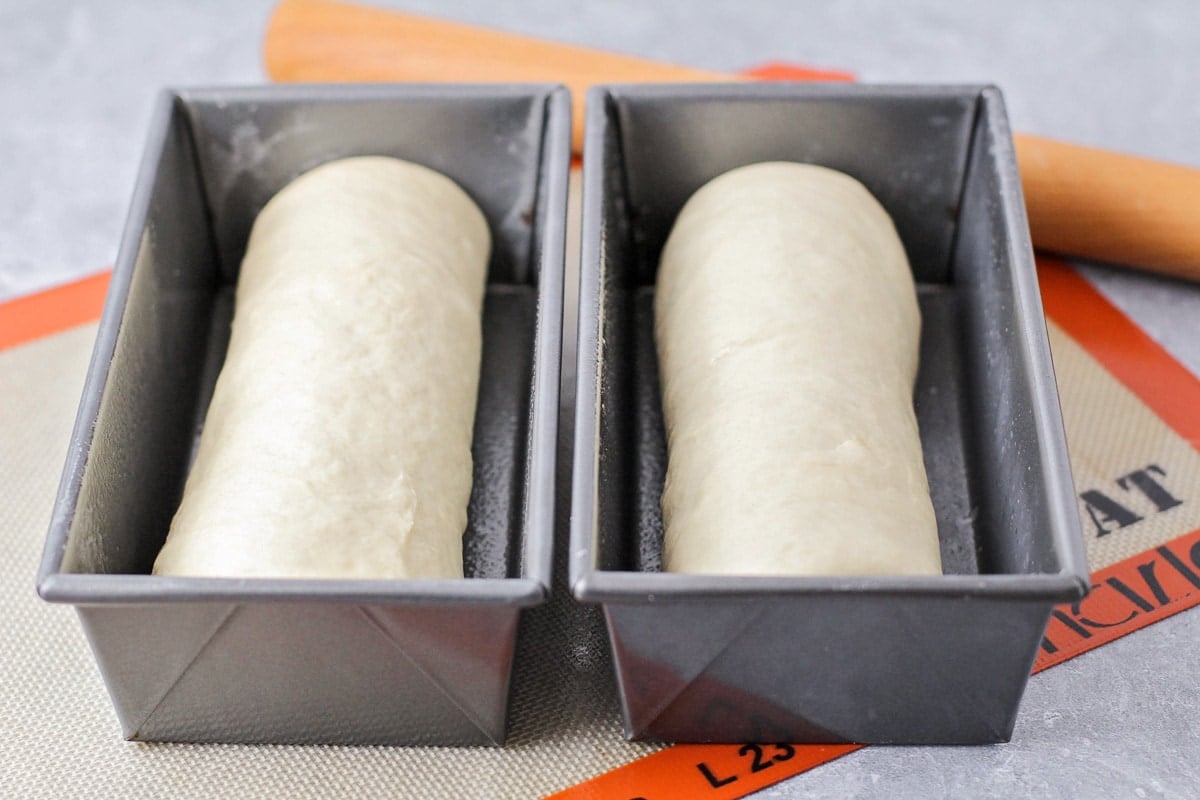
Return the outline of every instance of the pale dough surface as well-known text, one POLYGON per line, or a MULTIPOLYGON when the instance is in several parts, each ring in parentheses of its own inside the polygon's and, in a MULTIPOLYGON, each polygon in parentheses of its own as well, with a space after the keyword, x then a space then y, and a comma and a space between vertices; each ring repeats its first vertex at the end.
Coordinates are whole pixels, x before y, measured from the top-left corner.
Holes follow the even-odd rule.
POLYGON ((385 157, 359 157, 327 163, 304 174, 280 191, 256 218, 238 281, 232 335, 182 501, 154 568, 155 573, 220 576, 386 578, 463 576, 462 541, 472 480, 471 448, 481 349, 481 309, 491 241, 485 217, 468 195, 447 177, 419 165, 385 157))
POLYGON ((813 165, 773 162, 739 168, 710 181, 690 198, 676 220, 661 259, 656 292, 655 321, 669 453, 663 507, 665 530, 664 567, 677 572, 747 574, 939 574, 939 544, 912 401, 921 322, 913 282, 902 244, 887 213, 861 183, 842 173, 813 165))

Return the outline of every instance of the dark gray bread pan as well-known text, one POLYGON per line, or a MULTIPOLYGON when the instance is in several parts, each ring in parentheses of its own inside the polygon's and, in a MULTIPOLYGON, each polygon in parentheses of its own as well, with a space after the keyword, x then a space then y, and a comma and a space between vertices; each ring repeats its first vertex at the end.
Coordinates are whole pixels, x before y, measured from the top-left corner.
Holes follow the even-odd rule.
POLYGON ((577 398, 574 451, 570 580, 576 598, 604 606, 629 737, 671 741, 978 743, 1008 740, 1048 616, 1054 604, 1080 598, 1089 582, 1018 173, 1001 96, 996 88, 789 84, 598 86, 588 96, 584 175, 577 398), (739 165, 770 160, 809 162, 843 170, 865 184, 893 217, 912 264, 924 326, 915 401, 946 573, 939 576, 715 576, 672 574, 661 571, 662 523, 659 501, 667 458, 652 328, 655 274, 661 247, 683 202, 706 181, 739 165))
POLYGON ((567 176, 570 156, 569 99, 565 89, 547 86, 329 86, 166 91, 157 109, 115 268, 46 545, 38 587, 44 599, 76 605, 127 738, 143 740, 380 744, 486 744, 503 742, 509 679, 520 609, 543 602, 550 586, 567 176), (253 218, 269 198, 299 173, 331 159, 363 154, 395 155, 437 169, 458 182, 484 210, 494 239, 482 324, 484 346, 473 448, 474 480, 464 541, 465 579, 396 581, 210 579, 149 575, 174 513, 227 339, 237 272, 253 218))

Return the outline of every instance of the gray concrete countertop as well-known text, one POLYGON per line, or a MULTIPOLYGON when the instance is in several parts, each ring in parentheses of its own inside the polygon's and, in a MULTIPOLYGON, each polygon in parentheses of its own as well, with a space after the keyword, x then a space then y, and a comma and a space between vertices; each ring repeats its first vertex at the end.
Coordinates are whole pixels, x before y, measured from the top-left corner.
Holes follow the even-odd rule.
MULTIPOLYGON (((1140 3, 1022 0, 991 3, 867 0, 712 2, 622 0, 577 4, 553 0, 410 0, 393 4, 409 11, 728 72, 773 59, 851 70, 862 80, 892 82, 991 82, 1004 91, 1014 129, 1199 166, 1200 5, 1189 0, 1149 0, 1140 3)), ((65 0, 0 0, 0 102, 7 113, 0 127, 0 301, 100 270, 113 261, 156 90, 162 87, 263 82, 259 43, 271 3, 253 1, 88 3, 65 0)), ((1082 797, 1200 797, 1200 678, 1200 610, 1186 612, 1037 676, 1030 683, 1012 743, 1003 746, 946 748, 870 747, 759 793, 768 798, 1082 797)), ((1200 286, 1099 266, 1086 266, 1087 277, 1190 369, 1200 375, 1200 286)))

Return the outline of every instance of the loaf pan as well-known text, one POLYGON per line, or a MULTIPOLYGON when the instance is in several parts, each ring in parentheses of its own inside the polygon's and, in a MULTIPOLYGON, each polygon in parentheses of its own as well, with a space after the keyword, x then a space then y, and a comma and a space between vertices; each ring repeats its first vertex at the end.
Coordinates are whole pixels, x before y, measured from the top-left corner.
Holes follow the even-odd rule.
POLYGON ((47 601, 75 604, 127 738, 139 740, 377 744, 497 744, 504 739, 507 697, 519 612, 546 599, 550 584, 567 174, 570 155, 568 94, 555 86, 387 86, 375 85, 166 91, 158 107, 107 299, 42 561, 38 590, 47 601), (153 576, 149 574, 180 498, 192 451, 227 343, 237 273, 252 222, 263 203, 299 173, 331 159, 362 154, 393 155, 437 169, 459 183, 484 211, 494 240, 482 320, 483 354, 473 445, 474 481, 464 542, 464 579, 390 581, 234 579, 153 576))
POLYGON ((684 742, 750 741, 930 743, 982 743, 1008 740, 1049 613, 1056 603, 1080 599, 1088 585, 1087 568, 1018 175, 1001 96, 995 88, 763 84, 758 85, 598 87, 588 95, 570 575, 576 598, 604 606, 628 737, 684 742), (656 266, 665 239, 683 202, 706 181, 739 165, 768 160, 809 161, 849 173, 867 186, 893 217, 916 278, 923 325, 915 402, 946 574, 939 576, 782 577, 674 575, 661 572, 662 526, 660 503, 666 453, 652 326, 656 266))

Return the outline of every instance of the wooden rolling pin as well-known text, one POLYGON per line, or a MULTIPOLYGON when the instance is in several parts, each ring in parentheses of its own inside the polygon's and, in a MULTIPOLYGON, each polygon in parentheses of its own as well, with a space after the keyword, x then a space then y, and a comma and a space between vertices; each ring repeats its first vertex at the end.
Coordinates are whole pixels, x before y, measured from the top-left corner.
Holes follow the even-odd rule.
MULTIPOLYGON (((565 84, 573 92, 575 151, 581 147, 585 90, 596 83, 737 81, 744 78, 514 35, 497 31, 330 0, 283 0, 275 9, 265 34, 264 55, 268 75, 281 81, 548 82, 565 84)), ((1016 146, 1033 242, 1038 249, 1152 270, 1200 281, 1200 169, 1130 156, 1017 133, 1016 146)), ((848 79, 847 73, 814 73, 813 77, 848 79)))

